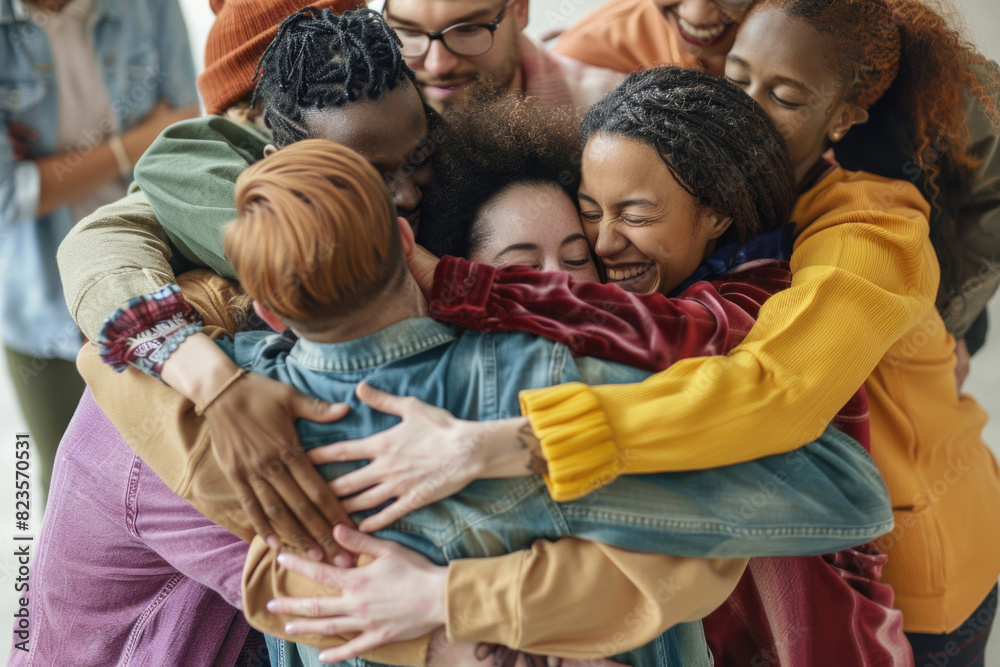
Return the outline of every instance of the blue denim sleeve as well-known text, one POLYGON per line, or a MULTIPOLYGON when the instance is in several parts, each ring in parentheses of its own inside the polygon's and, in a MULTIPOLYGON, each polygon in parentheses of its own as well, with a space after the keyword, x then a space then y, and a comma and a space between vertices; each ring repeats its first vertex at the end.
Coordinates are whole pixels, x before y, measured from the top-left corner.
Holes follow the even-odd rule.
MULTIPOLYGON (((638 551, 664 552, 677 555, 722 557, 804 555, 838 551, 873 539, 891 530, 893 520, 888 493, 877 467, 859 444, 830 426, 820 438, 792 452, 714 469, 623 476, 579 500, 559 504, 574 534, 638 551), (621 521, 607 522, 598 517, 619 516, 621 521)), ((590 384, 639 382, 652 374, 594 358, 577 358, 574 365, 567 365, 565 381, 576 380, 590 384)))
POLYGON ((719 468, 685 472, 626 475, 580 499, 556 505, 569 534, 637 551, 696 557, 800 556, 836 552, 874 539, 892 529, 893 519, 887 490, 872 460, 857 443, 830 426, 818 440, 792 452, 719 468))
POLYGON ((167 100, 175 109, 195 105, 199 102, 196 84, 196 75, 186 26, 178 0, 154 0, 153 15, 157 23, 158 45, 161 81, 159 88, 159 98, 167 100))

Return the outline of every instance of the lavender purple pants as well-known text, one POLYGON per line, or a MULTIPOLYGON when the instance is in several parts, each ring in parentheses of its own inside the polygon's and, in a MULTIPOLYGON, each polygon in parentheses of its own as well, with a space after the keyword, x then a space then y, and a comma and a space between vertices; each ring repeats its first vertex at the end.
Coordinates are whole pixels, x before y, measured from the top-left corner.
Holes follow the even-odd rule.
MULTIPOLYGON (((250 630, 241 612, 240 577, 249 545, 207 519, 169 489, 130 448, 86 390, 58 449, 41 536, 31 547, 34 554, 28 591, 30 620, 27 652, 12 647, 9 666, 93 665, 102 667, 132 665, 179 666, 234 666, 250 630)), ((14 644, 24 641, 15 633, 14 644)))

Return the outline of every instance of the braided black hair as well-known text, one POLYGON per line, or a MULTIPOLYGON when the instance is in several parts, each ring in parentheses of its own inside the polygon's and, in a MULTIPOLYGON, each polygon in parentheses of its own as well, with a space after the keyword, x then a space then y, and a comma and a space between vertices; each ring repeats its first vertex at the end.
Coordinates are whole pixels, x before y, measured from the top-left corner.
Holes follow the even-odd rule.
POLYGON ((258 61, 258 81, 254 92, 253 105, 262 100, 265 107, 265 121, 279 147, 307 138, 308 133, 303 115, 305 110, 338 107, 363 99, 376 100, 405 80, 414 81, 414 73, 405 63, 401 55, 399 39, 380 14, 369 9, 349 10, 338 16, 330 10, 307 7, 283 20, 275 38, 258 61))
POLYGON ((782 138, 762 109, 737 85, 699 70, 662 66, 630 74, 620 85, 592 107, 583 119, 581 133, 583 142, 600 132, 632 138, 655 148, 677 181, 702 206, 734 221, 723 240, 745 240, 760 232, 781 226, 787 222, 794 200, 794 174, 782 138))
POLYGON ((483 240, 486 232, 474 224, 479 213, 493 198, 512 186, 522 184, 552 184, 561 188, 575 204, 580 177, 580 148, 577 117, 572 109, 546 107, 515 93, 486 90, 478 92, 469 105, 445 112, 437 156, 435 187, 428 192, 424 208, 435 222, 432 230, 420 242, 439 256, 448 254, 467 258, 483 240))

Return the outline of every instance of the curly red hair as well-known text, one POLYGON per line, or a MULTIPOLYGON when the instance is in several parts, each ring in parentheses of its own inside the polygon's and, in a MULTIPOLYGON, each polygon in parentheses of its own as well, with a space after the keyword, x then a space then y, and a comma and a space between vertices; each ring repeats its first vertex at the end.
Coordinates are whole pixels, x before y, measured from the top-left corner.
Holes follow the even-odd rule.
POLYGON ((758 0, 753 11, 773 6, 792 18, 801 19, 825 36, 828 62, 843 86, 837 101, 845 101, 866 110, 880 103, 873 112, 904 120, 910 149, 922 177, 924 193, 932 203, 931 235, 942 270, 942 296, 956 289, 960 278, 962 255, 959 240, 963 225, 958 210, 971 191, 981 161, 969 151, 970 136, 965 101, 967 95, 980 100, 993 127, 1000 128, 1000 114, 997 110, 995 70, 957 28, 956 11, 939 2, 930 3, 919 0, 758 0))

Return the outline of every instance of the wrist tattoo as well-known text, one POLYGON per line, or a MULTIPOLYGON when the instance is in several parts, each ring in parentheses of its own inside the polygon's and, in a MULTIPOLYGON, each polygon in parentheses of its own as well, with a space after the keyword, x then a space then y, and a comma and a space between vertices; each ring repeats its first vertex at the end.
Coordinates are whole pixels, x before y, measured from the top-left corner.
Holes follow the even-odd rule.
POLYGON ((527 465, 527 469, 532 472, 540 474, 548 474, 548 468, 547 462, 542 453, 540 441, 533 431, 530 423, 526 423, 517 430, 517 436, 522 448, 529 450, 530 460, 527 465))

